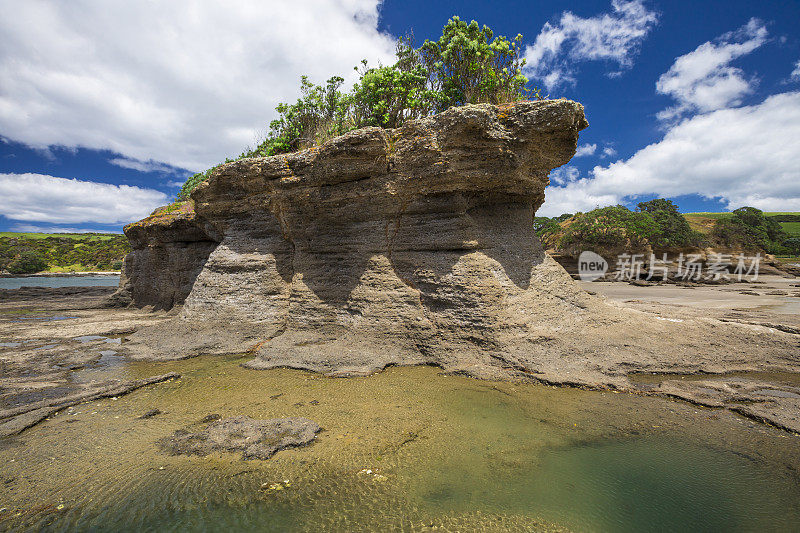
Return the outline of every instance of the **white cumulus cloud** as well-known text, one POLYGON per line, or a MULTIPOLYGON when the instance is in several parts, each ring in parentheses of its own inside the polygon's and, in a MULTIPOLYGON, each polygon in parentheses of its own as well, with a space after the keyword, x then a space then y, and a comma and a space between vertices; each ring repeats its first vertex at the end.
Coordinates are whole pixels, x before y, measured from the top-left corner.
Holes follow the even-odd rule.
POLYGON ((688 118, 668 130, 663 139, 640 150, 627 160, 615 162, 606 167, 596 166, 590 176, 575 180, 562 187, 547 188, 547 200, 539 213, 550 216, 618 203, 627 198, 652 194, 664 197, 697 194, 710 199, 721 199, 729 210, 747 205, 770 211, 796 211, 800 210, 800 135, 800 91, 773 95, 757 105, 718 110, 688 118))
POLYGON ((647 8, 641 0, 612 0, 612 12, 583 19, 569 11, 563 12, 558 22, 545 24, 533 44, 526 47, 524 53, 527 63, 524 71, 526 75, 543 83, 548 90, 575 82, 575 64, 581 61, 603 60, 615 63, 618 69, 608 73, 613 77, 619 76, 620 68, 629 68, 642 42, 657 21, 657 14, 647 8))
POLYGON ((66 2, 31 0, 0 0, 0 135, 39 149, 54 145, 112 150, 136 162, 159 162, 196 172, 242 152, 273 117, 276 103, 296 100, 300 75, 307 74, 318 84, 334 74, 354 75, 353 68, 361 59, 392 61, 394 39, 377 31, 379 0, 294 0, 290 2, 218 2, 210 0, 171 0, 167 2, 141 2, 125 0, 73 0, 66 2))
POLYGON ((144 161, 123 157, 119 157, 108 160, 108 162, 119 167, 144 172, 157 172, 163 174, 187 174, 184 170, 173 167, 169 165, 152 160, 144 161))
POLYGON ((800 81, 800 60, 798 60, 793 71, 791 73, 791 78, 796 81, 800 81))
POLYGON ((576 153, 574 157, 584 157, 593 155, 596 151, 597 147, 597 144, 590 144, 586 143, 577 147, 576 153))
POLYGON ((579 175, 579 170, 571 165, 565 165, 551 171, 550 176, 551 183, 554 183, 561 186, 565 185, 578 179, 579 175))
POLYGON ((601 157, 603 158, 612 157, 617 154, 617 152, 614 148, 610 146, 606 146, 602 151, 602 153, 601 157))
POLYGON ((659 119, 672 119, 689 112, 706 112, 740 104, 742 97, 752 92, 756 80, 747 78, 742 70, 730 65, 732 61, 757 49, 766 42, 768 32, 763 23, 756 19, 752 19, 737 31, 724 34, 712 42, 706 42, 691 52, 677 58, 671 68, 658 79, 656 86, 656 92, 674 97, 678 104, 659 113, 659 119))
POLYGON ((118 224, 131 222, 145 217, 157 207, 168 203, 169 199, 165 194, 159 191, 124 185, 115 185, 55 177, 47 175, 25 173, 27 174, 0 174, 0 215, 16 220, 55 223, 83 223, 118 224))
POLYGON ((537 212, 537 216, 543 216, 554 217, 566 213, 586 212, 596 208, 619 203, 621 198, 613 193, 604 193, 594 190, 590 187, 592 180, 584 178, 573 182, 565 186, 551 186, 546 189, 546 199, 543 205, 537 212))

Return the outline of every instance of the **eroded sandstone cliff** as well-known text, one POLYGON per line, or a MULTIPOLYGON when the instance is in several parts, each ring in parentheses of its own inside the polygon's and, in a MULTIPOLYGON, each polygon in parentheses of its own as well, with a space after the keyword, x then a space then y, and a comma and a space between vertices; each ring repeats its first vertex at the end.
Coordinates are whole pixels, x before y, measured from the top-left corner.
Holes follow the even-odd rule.
POLYGON ((121 274, 120 289, 113 298, 122 303, 134 302, 137 306, 149 306, 156 310, 167 309, 183 304, 205 262, 217 243, 207 232, 209 228, 197 218, 192 202, 185 202, 161 208, 143 220, 127 225, 124 230, 134 250, 125 259, 121 274))
POLYGON ((692 371, 751 367, 754 361, 770 361, 783 369, 795 364, 796 339, 784 334, 718 322, 676 323, 606 303, 580 289, 562 267, 545 254, 532 229, 532 217, 543 201, 549 171, 568 162, 575 152, 579 131, 587 126, 582 106, 566 99, 499 106, 464 106, 390 130, 369 127, 332 140, 320 147, 288 155, 240 160, 223 166, 192 194, 193 210, 126 228, 136 250, 127 258, 122 292, 138 304, 166 308, 186 300, 175 319, 133 334, 126 348, 133 357, 174 358, 206 353, 253 352, 252 368, 287 366, 341 375, 368 373, 392 364, 431 364, 481 377, 532 376, 544 381, 619 384, 631 370, 692 371), (732 351, 709 339, 722 335, 732 351))

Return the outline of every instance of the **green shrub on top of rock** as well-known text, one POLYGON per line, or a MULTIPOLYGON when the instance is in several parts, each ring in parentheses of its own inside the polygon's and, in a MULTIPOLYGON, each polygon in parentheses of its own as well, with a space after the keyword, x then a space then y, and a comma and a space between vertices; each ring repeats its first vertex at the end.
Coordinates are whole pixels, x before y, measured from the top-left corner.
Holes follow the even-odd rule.
MULTIPOLYGON (((528 81, 521 71, 525 63, 520 46, 522 34, 510 40, 503 36, 495 37, 491 29, 474 21, 467 23, 454 16, 444 27, 440 38, 435 41, 426 40, 418 49, 414 47, 412 37, 400 38, 396 47, 396 61, 393 65, 370 67, 365 59, 357 68, 358 80, 348 93, 340 91, 345 79, 337 75, 329 78, 324 85, 314 85, 306 75, 301 78, 300 97, 295 103, 281 103, 275 108, 279 116, 270 123, 267 137, 254 148, 245 150, 238 158, 271 156, 309 148, 350 131, 369 126, 397 128, 407 120, 429 116, 455 106, 476 103, 502 104, 532 97, 540 98, 538 90, 525 88, 528 81)), ((217 166, 189 177, 176 197, 185 201, 196 186, 208 179, 217 166)))

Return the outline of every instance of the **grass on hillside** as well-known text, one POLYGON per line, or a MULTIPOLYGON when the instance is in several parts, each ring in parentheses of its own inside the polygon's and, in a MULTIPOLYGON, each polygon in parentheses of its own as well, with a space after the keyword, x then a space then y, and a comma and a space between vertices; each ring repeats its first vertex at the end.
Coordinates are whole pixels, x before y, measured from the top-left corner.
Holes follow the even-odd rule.
POLYGON ((122 235, 120 234, 81 233, 37 233, 15 232, 0 232, 0 238, 6 237, 7 238, 45 239, 50 237, 65 238, 85 240, 108 240, 122 235))
POLYGON ((781 222, 781 224, 783 231, 792 236, 796 237, 800 237, 800 222, 781 222))
MULTIPOLYGON (((689 223, 691 228, 704 234, 708 234, 713 227, 716 221, 732 217, 732 212, 694 212, 682 214, 689 223)), ((796 236, 800 237, 800 222, 779 222, 785 232, 791 236, 796 236)), ((800 215, 798 212, 764 212, 765 216, 786 215, 800 215)))
POLYGON ((55 272, 117 271, 122 267, 124 256, 132 250, 128 240, 123 234, 62 234, 0 232, 0 271, 8 271, 13 273, 55 272))
MULTIPOLYGON (((699 216, 711 218, 727 218, 731 216, 733 212, 693 212, 689 213, 684 213, 684 216, 699 216)), ((800 212, 764 212, 764 215, 768 217, 770 216, 783 215, 800 215, 800 212)))
POLYGON ((730 217, 731 213, 688 213, 683 215, 689 224, 691 229, 706 235, 710 233, 717 220, 719 220, 730 217))

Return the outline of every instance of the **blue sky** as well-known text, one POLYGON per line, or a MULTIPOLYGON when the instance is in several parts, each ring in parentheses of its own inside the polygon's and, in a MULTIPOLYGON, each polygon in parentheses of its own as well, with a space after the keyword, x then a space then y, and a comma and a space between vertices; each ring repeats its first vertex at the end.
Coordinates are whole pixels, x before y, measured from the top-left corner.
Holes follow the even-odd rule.
POLYGON ((58 3, 0 0, 0 209, 0 230, 116 230, 172 199, 184 178, 244 149, 262 136, 278 102, 296 99, 299 75, 308 73, 317 83, 336 73, 353 77, 352 68, 363 57, 375 62, 391 62, 394 37, 413 31, 417 41, 437 38, 450 15, 487 24, 499 35, 522 35, 530 84, 551 97, 565 97, 584 103, 590 127, 581 134, 579 153, 568 165, 554 171, 542 214, 553 215, 621 202, 629 206, 654 197, 673 198, 683 211, 721 211, 751 204, 766 210, 800 210, 800 2, 691 1, 459 2, 344 0, 340 2, 244 3, 222 7, 213 3, 192 3, 190 9, 180 0, 164 4, 110 0, 58 3))

